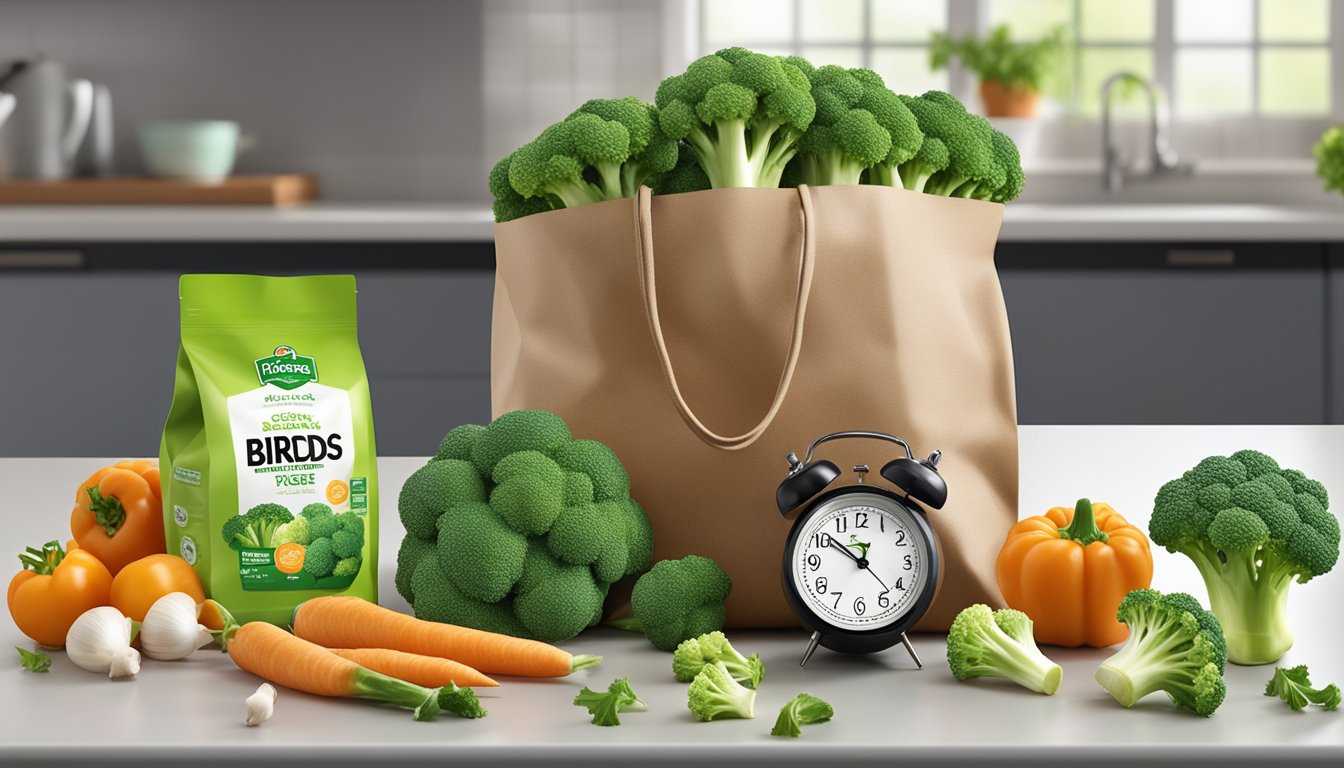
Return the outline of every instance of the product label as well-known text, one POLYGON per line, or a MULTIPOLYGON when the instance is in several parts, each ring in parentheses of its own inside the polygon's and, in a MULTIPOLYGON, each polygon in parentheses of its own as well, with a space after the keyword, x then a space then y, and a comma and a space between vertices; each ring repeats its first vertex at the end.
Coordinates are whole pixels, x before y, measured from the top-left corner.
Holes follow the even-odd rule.
POLYGON ((367 504, 366 477, 352 477, 354 463, 353 419, 347 391, 317 383, 317 362, 282 344, 270 356, 254 361, 261 386, 226 398, 237 474, 238 514, 256 520, 236 527, 230 544, 239 552, 239 572, 244 590, 282 590, 348 587, 361 566, 367 504), (279 505, 283 511, 270 506, 257 512, 258 505, 279 505))

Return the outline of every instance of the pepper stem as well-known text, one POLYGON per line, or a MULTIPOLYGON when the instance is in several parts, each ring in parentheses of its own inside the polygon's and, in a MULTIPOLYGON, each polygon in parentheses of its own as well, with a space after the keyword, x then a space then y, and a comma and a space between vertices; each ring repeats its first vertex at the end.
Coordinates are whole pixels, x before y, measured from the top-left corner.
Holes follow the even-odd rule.
POLYGON ((51 575, 63 560, 66 554, 58 540, 53 540, 44 544, 41 548, 27 547, 24 553, 19 554, 18 558, 25 570, 31 570, 38 575, 51 575))
POLYGON ((97 485, 86 488, 89 498, 88 508, 94 515, 96 523, 104 529, 107 536, 114 537, 126 520, 126 513, 121 501, 114 496, 104 496, 97 485))
POLYGON ((1085 547, 1094 542, 1106 543, 1109 539, 1109 535, 1100 529, 1097 525, 1092 504, 1087 498, 1081 498, 1076 504, 1072 521, 1068 527, 1059 529, 1059 533, 1062 538, 1074 541, 1085 547))

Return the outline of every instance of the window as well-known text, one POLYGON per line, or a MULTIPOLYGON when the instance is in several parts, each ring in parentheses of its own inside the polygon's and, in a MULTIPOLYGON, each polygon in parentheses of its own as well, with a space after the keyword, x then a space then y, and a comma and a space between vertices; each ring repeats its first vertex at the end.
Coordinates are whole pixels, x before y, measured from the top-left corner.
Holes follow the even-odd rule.
POLYGON ((882 75, 890 87, 900 92, 912 93, 949 88, 948 72, 929 72, 927 47, 932 32, 948 28, 949 0, 701 0, 700 52, 709 53, 726 46, 740 45, 773 55, 802 55, 818 65, 831 64, 870 68, 882 75))

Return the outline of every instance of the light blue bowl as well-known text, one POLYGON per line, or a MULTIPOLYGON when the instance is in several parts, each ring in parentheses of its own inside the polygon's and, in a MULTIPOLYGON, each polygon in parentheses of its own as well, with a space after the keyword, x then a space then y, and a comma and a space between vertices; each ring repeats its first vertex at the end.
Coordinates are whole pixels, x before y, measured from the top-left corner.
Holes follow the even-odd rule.
POLYGON ((156 120, 142 123, 139 127, 139 138, 144 163, 149 173, 154 176, 180 179, 204 183, 221 183, 229 176, 235 163, 239 148, 240 128, 237 122, 216 120, 156 120))

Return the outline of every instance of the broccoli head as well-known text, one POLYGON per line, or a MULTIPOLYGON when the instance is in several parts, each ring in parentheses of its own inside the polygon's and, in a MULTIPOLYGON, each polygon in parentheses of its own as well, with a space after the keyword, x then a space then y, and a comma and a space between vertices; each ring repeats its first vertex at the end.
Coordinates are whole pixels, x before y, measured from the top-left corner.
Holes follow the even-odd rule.
POLYGON ((1005 678, 1035 692, 1051 695, 1058 689, 1063 669, 1043 654, 1035 644, 1032 621, 1024 612, 1010 609, 992 610, 984 604, 974 604, 958 613, 949 629, 947 643, 947 660, 954 677, 962 681, 978 677, 992 677, 1005 678))
POLYGON ((1221 705, 1226 693, 1224 675, 1226 651, 1222 629, 1216 616, 1203 608, 1192 596, 1184 593, 1163 594, 1150 588, 1131 591, 1120 603, 1116 617, 1130 628, 1129 638, 1121 650, 1101 665, 1096 674, 1097 681, 1123 706, 1130 707, 1145 696, 1158 691, 1166 692, 1177 706, 1208 717, 1221 705))
POLYGON ((679 560, 664 560, 656 564, 636 582, 631 599, 632 611, 639 628, 657 648, 673 652, 683 641, 721 629, 726 619, 724 604, 732 588, 731 579, 712 559, 691 555, 679 560))
POLYGON ((919 127, 926 137, 933 137, 942 142, 948 153, 949 158, 947 167, 930 175, 923 187, 925 193, 949 196, 962 194, 985 183, 996 189, 1006 182, 1006 169, 995 164, 992 146, 992 126, 983 118, 969 113, 961 103, 947 93, 931 91, 917 97, 900 97, 915 117, 919 127))
POLYGON ((546 197, 525 197, 514 189, 509 179, 509 169, 516 152, 501 159, 492 169, 488 178, 488 188, 493 197, 492 211, 496 222, 502 223, 537 213, 552 210, 552 206, 546 197))
POLYGON ((303 570, 318 579, 323 578, 332 574, 338 559, 333 550, 330 538, 318 538, 305 548, 303 570))
POLYGON ((674 675, 679 682, 690 682, 709 663, 722 662, 734 678, 747 687, 756 689, 763 678, 763 665, 757 653, 745 658, 731 645, 724 633, 715 631, 681 642, 674 652, 672 664, 674 675))
POLYGON ((779 58, 730 47, 692 62, 684 73, 663 79, 655 95, 661 129, 671 138, 681 140, 691 147, 712 187, 778 187, 784 168, 797 152, 799 140, 810 125, 817 110, 806 74, 779 58))
POLYGON ((896 94, 887 89, 881 77, 869 69, 851 69, 830 65, 814 69, 794 57, 786 60, 804 71, 810 82, 810 91, 816 105, 815 117, 800 141, 798 154, 792 162, 798 166, 796 181, 809 184, 858 184, 864 172, 869 171, 869 182, 899 186, 898 166, 914 156, 923 140, 923 136, 913 115, 896 94))
POLYGON ((651 185, 654 192, 660 195, 685 193, 706 190, 711 188, 709 179, 700 165, 698 157, 689 144, 682 142, 678 144, 678 158, 674 167, 654 180, 651 185))
POLYGON ((722 662, 715 662, 705 666, 694 678, 688 690, 688 706, 696 719, 703 721, 738 718, 743 719, 754 719, 754 703, 757 692, 738 683, 722 662))
POLYGON ((648 569, 652 548, 652 531, 645 511, 629 497, 629 477, 612 451, 598 441, 575 440, 563 420, 549 412, 531 410, 506 413, 487 426, 464 426, 453 429, 444 439, 435 458, 408 478, 399 496, 399 511, 407 532, 398 555, 396 587, 420 617, 553 642, 569 638, 601 620, 604 599, 612 582, 648 569), (432 554, 434 568, 422 564, 432 554))
MULTIPOLYGON (((949 153, 946 145, 939 139, 933 136, 926 136, 914 156, 900 165, 897 172, 902 185, 907 190, 922 192, 929 178, 934 174, 947 168, 950 161, 949 153)), ((876 179, 870 179, 870 183, 879 183, 876 179)))
POLYGON ((1325 487, 1298 471, 1281 469, 1274 459, 1258 451, 1244 450, 1228 456, 1209 456, 1179 478, 1168 482, 1158 491, 1148 531, 1153 542, 1192 559, 1207 586, 1213 613, 1219 617, 1226 639, 1228 660, 1240 664, 1266 664, 1277 660, 1292 646, 1293 636, 1287 620, 1287 599, 1292 582, 1304 583, 1331 570, 1339 557, 1340 525, 1328 509, 1329 499, 1325 487))
POLYGON ((244 547, 262 549, 271 547, 274 534, 279 527, 293 520, 293 514, 282 505, 271 503, 265 503, 254 506, 241 515, 228 519, 222 529, 223 538, 232 549, 239 550, 244 547))
POLYGON ((770 735, 795 738, 801 735, 801 726, 830 720, 835 712, 830 704, 821 699, 806 693, 800 693, 782 707, 770 735))

